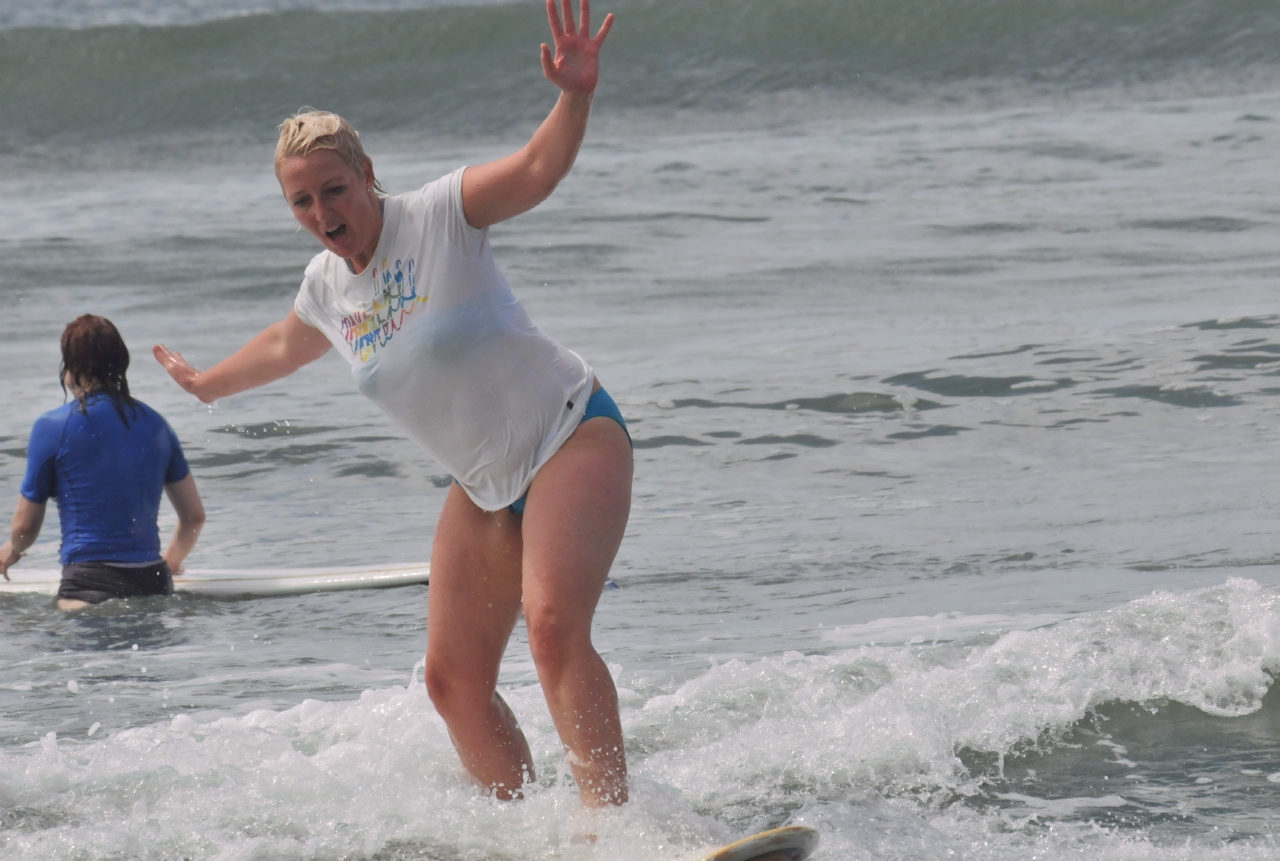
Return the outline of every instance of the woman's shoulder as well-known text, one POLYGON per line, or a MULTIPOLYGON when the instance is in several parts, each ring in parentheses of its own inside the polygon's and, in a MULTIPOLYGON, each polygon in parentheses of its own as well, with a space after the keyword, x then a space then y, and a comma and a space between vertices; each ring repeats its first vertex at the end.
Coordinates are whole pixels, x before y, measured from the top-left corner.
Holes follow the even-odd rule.
POLYGON ((404 214, 400 221, 414 225, 410 235, 445 237, 466 247, 470 247, 475 235, 484 234, 466 223, 462 195, 462 177, 467 168, 464 166, 434 180, 414 191, 397 196, 397 208, 404 214))
POLYGON ((388 197, 388 203, 400 208, 409 213, 431 213, 449 209, 461 203, 461 179, 466 167, 460 167, 453 171, 429 182, 417 189, 388 197))
POLYGON ((172 433, 172 427, 164 416, 158 411, 149 405, 134 398, 131 405, 132 410, 126 406, 126 413, 130 414, 131 423, 136 416, 141 422, 157 428, 162 428, 172 433))
POLYGON ((73 433, 77 427, 82 427, 88 418, 84 410, 80 410, 80 401, 73 399, 39 416, 33 424, 31 433, 29 450, 52 454, 60 447, 69 428, 73 433))
MULTIPOLYGON (((149 420, 159 421, 167 423, 163 416, 156 410, 141 400, 136 399, 132 399, 131 405, 134 413, 143 416, 149 420)), ((128 408, 125 409, 128 413, 128 408)))
POLYGON ((467 167, 463 166, 455 169, 428 182, 414 190, 391 196, 407 203, 420 199, 434 201, 440 198, 449 198, 456 194, 461 186, 461 178, 467 167))
POLYGON ((327 267, 341 259, 326 249, 321 249, 308 263, 304 270, 304 284, 309 280, 314 280, 323 278, 327 267))
POLYGON ((78 401, 72 400, 44 413, 37 418, 33 426, 33 430, 46 430, 52 427, 60 427, 64 425, 73 411, 78 405, 78 401))
POLYGON ((33 424, 28 447, 28 456, 51 456, 59 446, 72 409, 77 403, 73 401, 38 416, 33 424))

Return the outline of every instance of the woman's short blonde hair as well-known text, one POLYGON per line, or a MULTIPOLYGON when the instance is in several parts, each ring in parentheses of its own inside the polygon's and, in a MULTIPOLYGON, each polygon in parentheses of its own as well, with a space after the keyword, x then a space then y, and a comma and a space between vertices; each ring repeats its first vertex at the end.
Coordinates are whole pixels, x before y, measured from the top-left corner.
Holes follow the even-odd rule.
MULTIPOLYGON (((362 176, 366 170, 372 173, 372 162, 363 149, 358 132, 343 118, 330 112, 304 108, 280 124, 280 134, 274 157, 275 172, 279 178, 280 167, 285 159, 296 156, 304 157, 320 149, 332 149, 345 164, 362 176)), ((382 194, 383 189, 375 178, 374 189, 382 194)))

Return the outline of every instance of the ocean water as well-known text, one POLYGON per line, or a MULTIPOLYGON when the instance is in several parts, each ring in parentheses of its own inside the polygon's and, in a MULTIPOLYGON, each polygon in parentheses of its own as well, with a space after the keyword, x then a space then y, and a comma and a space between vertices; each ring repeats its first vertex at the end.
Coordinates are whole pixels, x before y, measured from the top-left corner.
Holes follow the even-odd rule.
MULTIPOLYGON (((1280 446, 1280 19, 1271 3, 1096 0, 699 0, 621 0, 611 38, 593 125, 574 172, 544 206, 491 232, 498 258, 535 321, 591 362, 630 422, 638 456, 632 521, 597 616, 596 641, 619 686, 634 798, 623 810, 583 814, 518 627, 500 681, 530 740, 541 777, 522 804, 497 803, 469 785, 422 687, 425 587, 230 601, 187 596, 111 603, 68 617, 43 597, 0 595, 0 858, 676 861, 757 829, 804 821, 823 831, 816 859, 1259 859, 1275 857, 1280 796, 1280 560, 1275 465, 1280 446)), ((133 391, 168 417, 184 442, 210 515, 192 567, 347 565, 426 559, 448 476, 357 395, 342 361, 330 355, 286 381, 205 407, 176 389, 147 353, 159 341, 208 366, 287 311, 314 242, 296 230, 270 172, 274 123, 306 103, 350 114, 393 193, 509 151, 525 139, 555 96, 539 79, 542 3, 0 2, 0 359, 0 486, 14 503, 31 421, 59 403, 57 334, 84 311, 113 318, 133 350, 133 391)), ((53 512, 24 566, 56 567, 58 523, 53 512)))

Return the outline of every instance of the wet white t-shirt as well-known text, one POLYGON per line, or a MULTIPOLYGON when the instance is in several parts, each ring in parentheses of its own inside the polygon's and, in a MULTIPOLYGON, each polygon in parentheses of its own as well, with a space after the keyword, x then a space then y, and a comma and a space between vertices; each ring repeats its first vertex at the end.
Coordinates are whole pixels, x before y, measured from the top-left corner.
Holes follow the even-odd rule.
POLYGON ((464 218, 461 193, 462 168, 414 192, 385 198, 383 228, 373 260, 362 274, 352 274, 345 260, 325 249, 308 264, 294 309, 303 322, 322 331, 351 364, 356 386, 398 426, 442 463, 478 506, 492 512, 512 503, 526 491, 535 473, 576 430, 591 392, 593 371, 581 357, 555 342, 533 324, 494 261, 486 229, 472 228, 464 218))

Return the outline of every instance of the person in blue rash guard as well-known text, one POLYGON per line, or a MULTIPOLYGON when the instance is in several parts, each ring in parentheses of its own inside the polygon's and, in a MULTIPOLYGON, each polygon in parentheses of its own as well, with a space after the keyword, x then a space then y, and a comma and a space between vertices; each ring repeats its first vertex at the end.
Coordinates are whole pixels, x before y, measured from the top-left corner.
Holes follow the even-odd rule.
POLYGON ((56 500, 60 514, 63 574, 58 594, 58 607, 72 611, 116 597, 173 594, 173 575, 194 546, 205 519, 201 499, 175 433, 157 412, 130 396, 126 375, 130 355, 116 327, 106 318, 85 314, 68 325, 62 335, 61 383, 75 400, 41 416, 34 424, 28 448, 28 465, 9 539, 0 549, 0 571, 8 581, 8 570, 38 538, 49 497, 56 500), (161 555, 157 516, 162 490, 178 513, 179 522, 167 550, 161 555))

